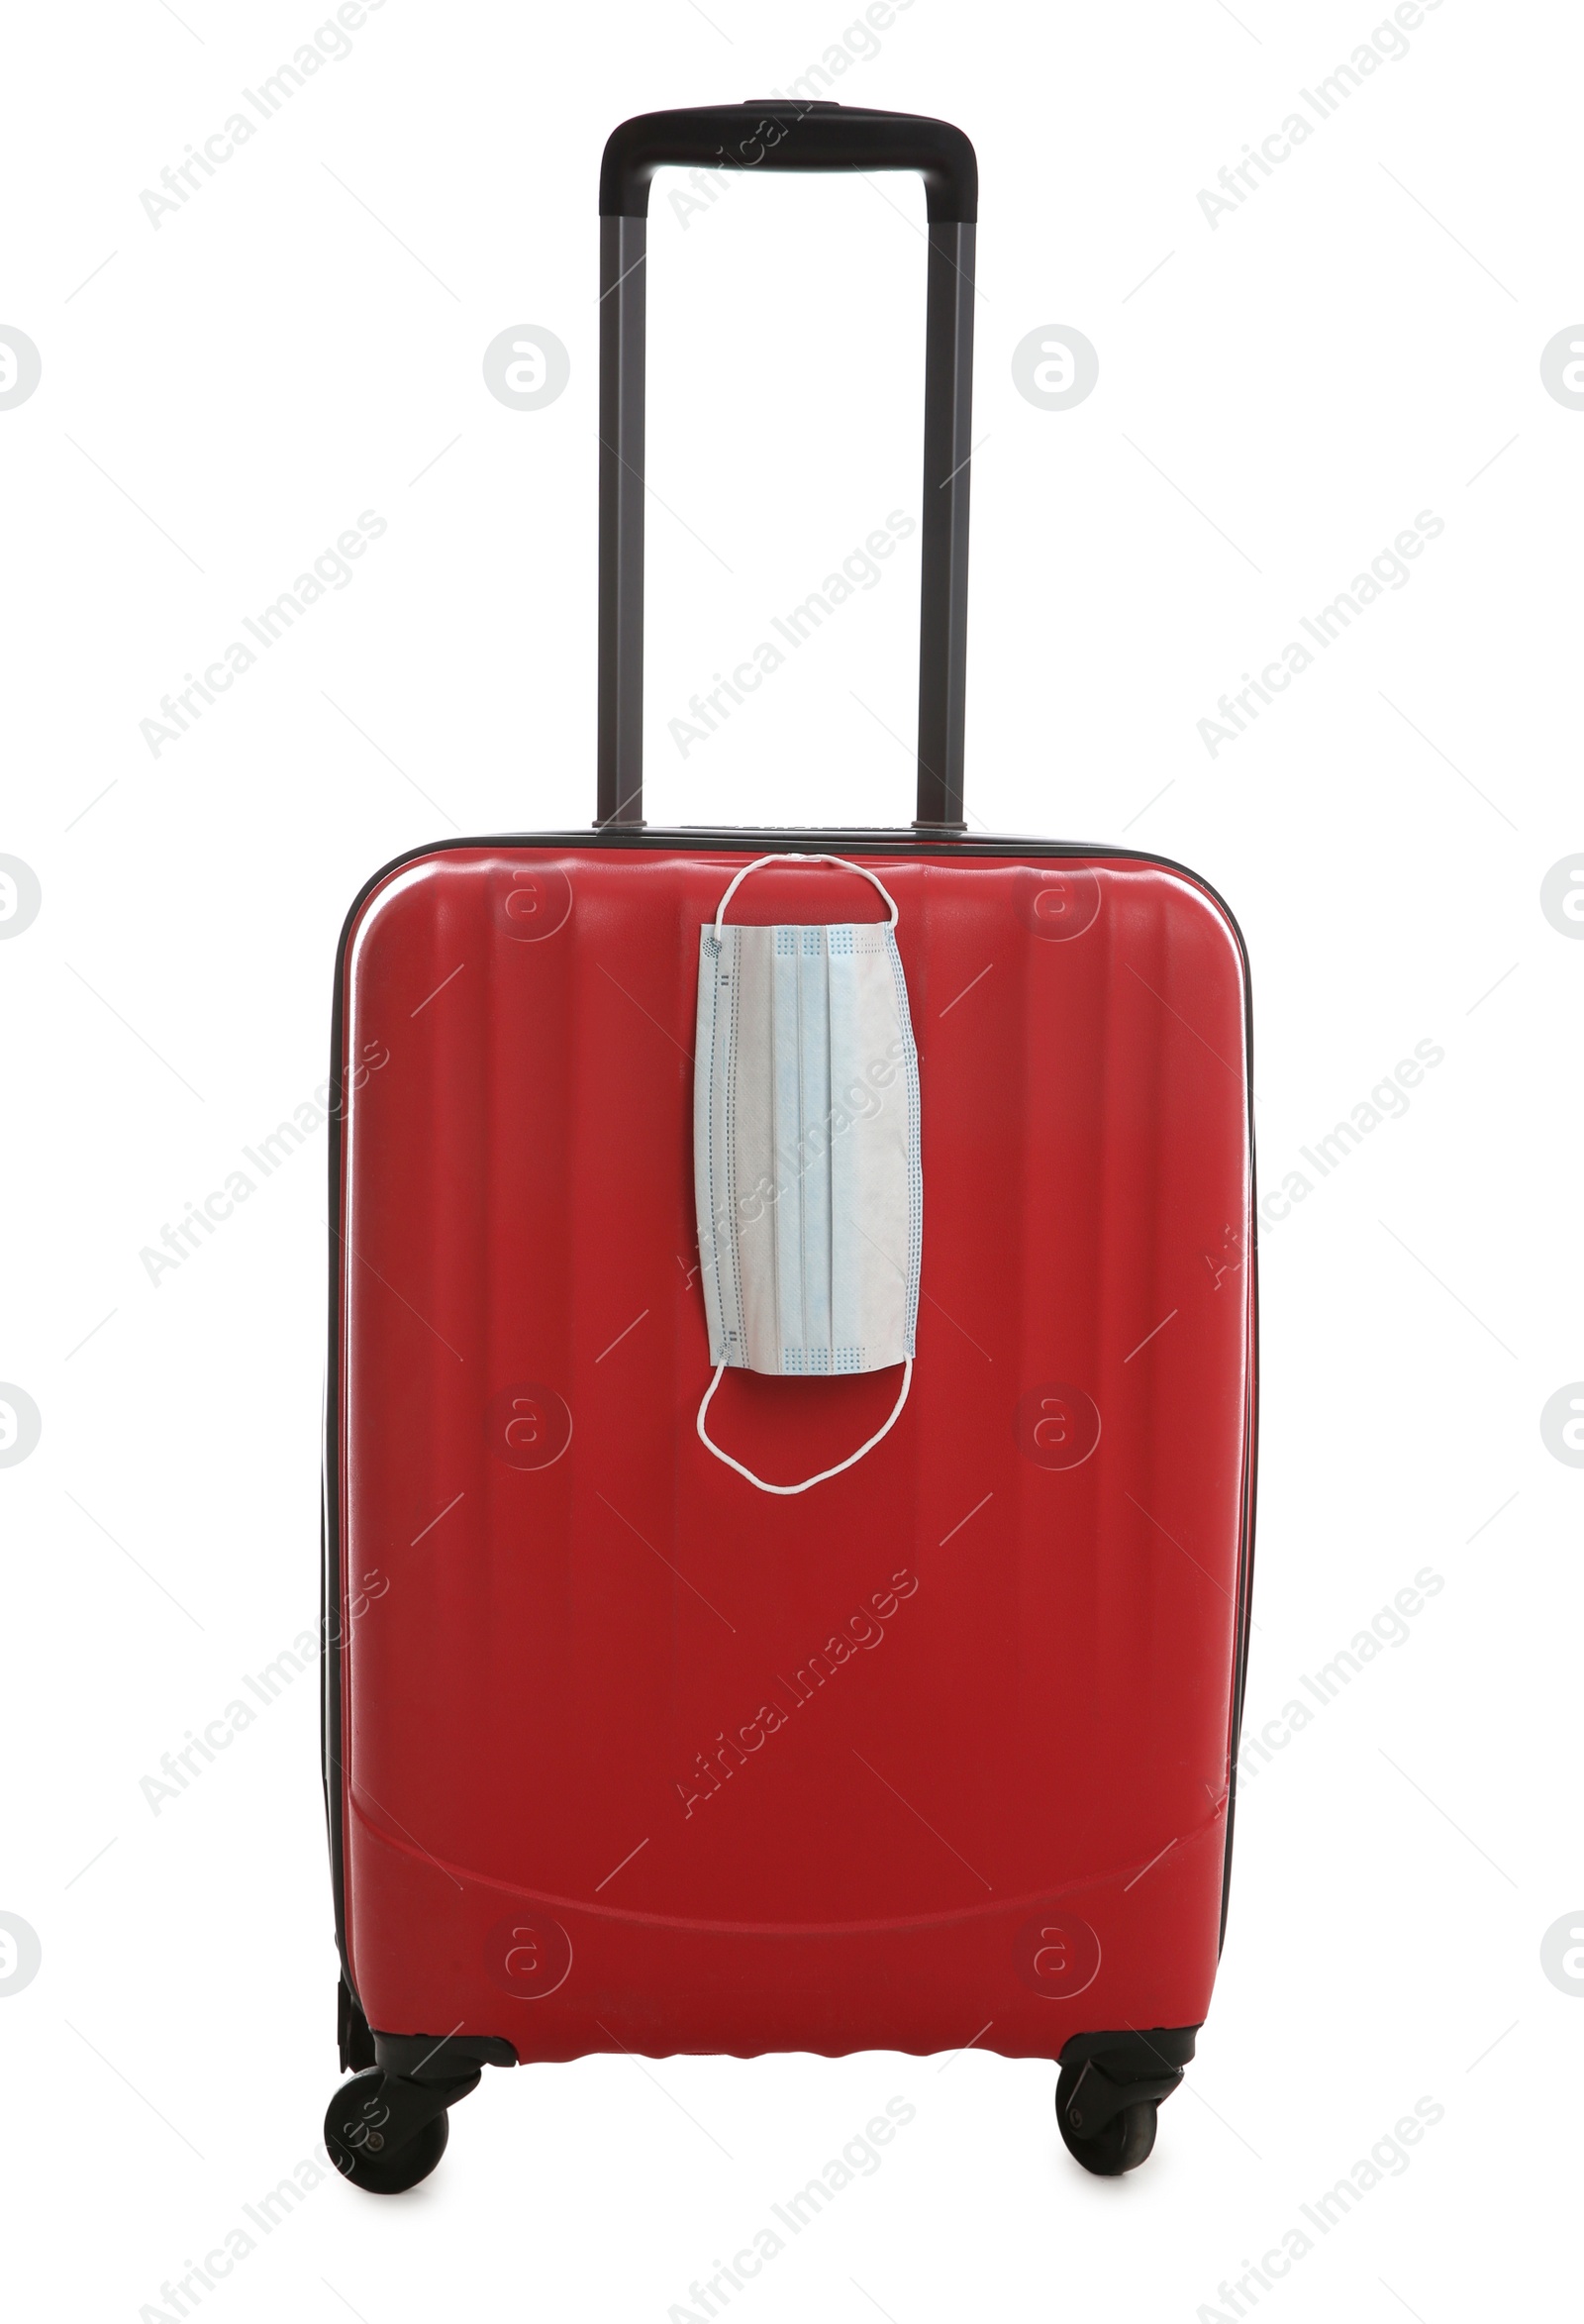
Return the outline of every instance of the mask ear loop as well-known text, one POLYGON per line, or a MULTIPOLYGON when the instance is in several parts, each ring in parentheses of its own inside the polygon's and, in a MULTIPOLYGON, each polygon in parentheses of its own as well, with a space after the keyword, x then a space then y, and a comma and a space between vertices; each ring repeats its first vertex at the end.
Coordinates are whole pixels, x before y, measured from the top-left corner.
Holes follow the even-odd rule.
POLYGON ((878 892, 889 908, 889 927, 896 928, 899 917, 899 906, 875 873, 856 862, 831 854, 762 856, 746 864, 734 876, 720 902, 714 924, 715 939, 720 942, 726 909, 741 884, 754 870, 772 863, 784 865, 795 862, 826 863, 849 870, 868 881, 878 892))
MULTIPOLYGON (((911 1355, 904 1359, 904 1377, 898 1400, 881 1428, 845 1461, 798 1484, 778 1485, 761 1478, 715 1444, 706 1431, 705 1416, 727 1366, 719 1364, 701 1402, 696 1422, 697 1434, 709 1452, 758 1489, 779 1496, 794 1496, 852 1467, 890 1432, 905 1406, 909 1394, 914 1360, 911 1355)), ((764 856, 745 864, 734 877, 721 899, 715 921, 715 943, 720 944, 725 912, 736 891, 750 872, 770 863, 821 862, 844 868, 869 881, 889 907, 889 926, 894 929, 899 919, 899 906, 877 875, 858 862, 833 855, 764 856)))
POLYGON ((764 1480, 720 1448, 707 1434, 705 1416, 727 1365, 719 1364, 700 1405, 696 1423, 698 1437, 715 1457, 760 1490, 779 1496, 795 1496, 843 1472, 865 1457, 890 1431, 901 1414, 909 1394, 914 1359, 910 1356, 904 1359, 904 1374, 901 1392, 889 1416, 879 1430, 850 1456, 836 1465, 797 1484, 776 1484, 764 1480))

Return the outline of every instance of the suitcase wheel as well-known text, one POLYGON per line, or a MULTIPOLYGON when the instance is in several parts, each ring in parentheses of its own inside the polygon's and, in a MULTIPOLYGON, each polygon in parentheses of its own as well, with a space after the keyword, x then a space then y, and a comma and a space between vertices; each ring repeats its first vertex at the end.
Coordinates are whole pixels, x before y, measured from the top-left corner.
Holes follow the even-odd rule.
POLYGON ((1109 2074, 1093 2058, 1061 2067, 1054 2100, 1063 2144, 1084 2169, 1097 2175, 1121 2175, 1146 2162, 1154 2146, 1159 2103, 1182 2081, 1181 2068, 1148 2076, 1109 2074))
POLYGON ((345 2177, 367 2191, 393 2195, 410 2189, 436 2170, 448 2141, 448 2117, 440 2091, 423 2089, 402 2077, 388 2076, 376 2067, 360 2071, 340 2087, 327 2110, 324 2129, 326 2149, 345 2177))

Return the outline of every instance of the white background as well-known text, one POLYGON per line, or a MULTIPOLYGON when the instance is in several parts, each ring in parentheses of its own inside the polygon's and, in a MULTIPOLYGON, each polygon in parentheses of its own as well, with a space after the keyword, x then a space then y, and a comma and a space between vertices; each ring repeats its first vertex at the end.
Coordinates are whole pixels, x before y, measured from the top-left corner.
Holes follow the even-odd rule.
MULTIPOLYGON (((1578 554, 1584 420, 1542 389, 1540 348, 1580 316, 1576 12, 1452 0, 1214 230, 1196 200, 1380 22, 1361 5, 1154 0, 1103 11, 915 0, 834 93, 959 120, 982 166, 967 784, 980 826, 1156 849, 1207 875, 1238 914, 1253 960, 1261 1182, 1272 1187, 1423 1039, 1445 1062, 1264 1241, 1262 1465, 1249 1722, 1256 1731, 1425 1565, 1445 1587, 1344 1693, 1243 1788, 1229 1940, 1201 2054, 1137 2176, 1094 2181, 1058 2146, 1048 2069, 989 2057, 627 2061, 492 2076, 458 2111, 442 2171, 400 2203, 326 2181, 203 2302, 223 2317, 663 2316, 895 2092, 919 2109, 883 2161, 733 2303, 755 2317, 1194 2316, 1426 2095, 1445 2119, 1261 2301, 1291 2320, 1549 2314, 1576 2188, 1579 1999, 1541 1974, 1541 1935, 1584 1902, 1577 1839, 1578 1473, 1541 1445, 1540 1406, 1579 1374, 1579 946, 1541 916, 1544 871, 1581 847, 1578 554), (1211 758, 1196 725, 1425 509, 1445 531, 1248 733, 1211 758), (1098 347, 1099 387, 1072 411, 1038 410, 1012 384, 1016 343, 1062 323, 1098 347)), ((156 1818, 139 1780, 318 1616, 318 1431, 325 1294, 321 1141, 154 1286, 138 1255, 325 1077, 334 942, 351 894, 386 858, 435 838, 585 825, 594 804, 597 165, 605 134, 630 112, 785 89, 852 21, 818 4, 614 0, 596 12, 396 0, 157 230, 138 198, 325 21, 285 0, 93 0, 10 20, 0 159, 8 250, 0 316, 40 346, 43 384, 0 422, 5 516, 0 844, 43 881, 39 920, 0 952, 8 1100, 1 1369, 43 1412, 39 1450, 4 1472, 6 1909, 38 1930, 43 1970, 1 2002, 13 2312, 131 2319, 314 2148, 333 2080, 334 1949, 309 1678, 156 1818), (387 521, 353 574, 157 758, 139 724, 367 509, 387 521), (482 350, 514 323, 553 330, 572 356, 565 395, 525 414, 485 391, 482 350)), ((649 804, 656 819, 905 821, 918 542, 709 743, 680 758, 666 724, 890 512, 917 509, 924 205, 916 183, 755 179, 681 227, 659 183, 651 215, 649 804)))

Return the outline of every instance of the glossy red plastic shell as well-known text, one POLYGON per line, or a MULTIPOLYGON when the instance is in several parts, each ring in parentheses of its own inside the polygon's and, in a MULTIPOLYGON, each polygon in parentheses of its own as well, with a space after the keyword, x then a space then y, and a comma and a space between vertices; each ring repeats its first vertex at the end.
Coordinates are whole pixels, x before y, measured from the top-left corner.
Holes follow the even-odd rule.
MULTIPOLYGON (((921 1068, 924 1189, 923 1288, 912 1398, 891 1436, 855 1468, 794 1500, 764 1496, 708 1455, 693 1426, 710 1375, 693 1205, 692 1095, 698 932, 754 847, 688 846, 465 845, 408 860, 377 881, 353 917, 343 964, 345 1102, 330 1480, 339 1520, 341 1829, 346 1956, 363 2013, 382 2032, 504 2036, 525 2061, 601 2051, 952 2050, 965 2043, 1047 2058, 1081 2030, 1198 2025, 1211 1999, 1223 1905, 1232 1733, 1252 1494, 1253 1323, 1246 966, 1226 909, 1186 872, 1128 857, 864 852, 893 894, 921 1068)), ((844 1456, 890 1409, 895 1372, 819 1381, 727 1374, 711 1432, 763 1475, 792 1480, 844 1456)), ((841 868, 773 865, 741 890, 734 915, 760 922, 877 918, 884 907, 841 868)))

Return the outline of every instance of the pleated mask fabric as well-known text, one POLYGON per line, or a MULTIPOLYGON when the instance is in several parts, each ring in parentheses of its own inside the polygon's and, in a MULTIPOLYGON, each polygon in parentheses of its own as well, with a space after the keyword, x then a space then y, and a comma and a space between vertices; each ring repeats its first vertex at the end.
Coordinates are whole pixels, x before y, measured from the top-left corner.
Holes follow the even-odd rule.
POLYGON ((701 930, 694 1109, 695 1193, 714 1388, 726 1367, 805 1378, 906 1365, 902 1409, 914 1356, 922 1247, 923 1200, 919 1070, 903 968, 895 938, 897 906, 874 874, 841 858, 776 856, 743 867, 725 894, 715 923, 701 930), (763 862, 838 862, 873 883, 890 908, 889 923, 726 925, 725 909, 740 882, 763 862))

